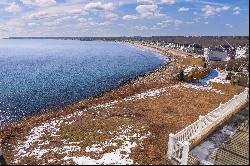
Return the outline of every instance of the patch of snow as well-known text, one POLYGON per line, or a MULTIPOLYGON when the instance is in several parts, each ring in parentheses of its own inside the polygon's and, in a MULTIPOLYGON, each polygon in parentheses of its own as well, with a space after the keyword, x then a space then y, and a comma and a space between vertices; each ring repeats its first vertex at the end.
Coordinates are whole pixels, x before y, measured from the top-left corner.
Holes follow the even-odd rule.
POLYGON ((197 90, 201 90, 212 91, 221 94, 225 94, 220 90, 211 87, 210 83, 214 82, 219 83, 225 84, 226 83, 230 83, 230 81, 225 79, 228 73, 229 72, 224 71, 219 71, 216 69, 212 69, 209 75, 206 77, 199 80, 199 83, 183 83, 171 86, 173 88, 182 88, 182 87, 195 89, 197 90))
POLYGON ((102 152, 103 150, 101 146, 102 145, 93 144, 93 145, 86 147, 85 151, 88 152, 102 152))
POLYGON ((96 106, 90 107, 93 108, 95 109, 96 108, 109 108, 119 102, 116 100, 103 104, 100 104, 96 106))
MULTIPOLYGON (((68 124, 72 123, 73 121, 74 120, 69 120, 73 117, 82 115, 85 110, 86 112, 86 109, 82 111, 78 111, 68 115, 66 117, 62 117, 58 119, 49 121, 43 123, 39 126, 35 127, 31 130, 29 134, 26 138, 26 141, 22 142, 20 140, 15 148, 16 155, 15 153, 15 159, 14 163, 18 163, 19 162, 21 158, 25 157, 32 156, 38 159, 40 159, 42 156, 50 151, 55 151, 56 153, 57 149, 50 149, 52 148, 46 149, 41 149, 40 147, 44 145, 49 144, 49 141, 45 141, 41 139, 44 135, 52 137, 58 137, 57 133, 60 129, 60 127, 63 123, 68 124), (37 144, 36 148, 32 147, 32 146, 37 144)), ((73 146, 65 146, 63 149, 63 153, 67 153, 73 150, 79 150, 79 147, 73 146)), ((65 142, 64 139, 63 142, 65 142)))
POLYGON ((117 165, 129 165, 134 164, 133 160, 129 158, 129 154, 131 153, 131 149, 137 146, 137 143, 131 141, 131 138, 139 138, 140 141, 146 138, 152 133, 149 132, 142 136, 138 133, 132 135, 128 134, 130 133, 133 126, 130 125, 130 126, 123 127, 125 126, 119 126, 120 130, 114 138, 108 141, 102 142, 98 144, 94 144, 90 146, 86 147, 85 151, 88 152, 93 152, 98 153, 102 152, 104 148, 112 146, 116 146, 118 145, 114 142, 118 140, 119 140, 123 141, 122 145, 112 152, 106 153, 104 153, 102 157, 99 159, 93 159, 87 156, 77 157, 73 157, 65 156, 64 159, 65 161, 70 160, 72 159, 76 164, 83 165, 97 165, 103 164, 108 165, 112 164, 117 165))
POLYGON ((158 95, 166 91, 166 89, 164 88, 160 88, 162 89, 157 89, 149 90, 145 92, 138 94, 136 94, 136 95, 125 98, 125 101, 134 100, 140 99, 144 99, 148 97, 153 97, 158 95))
POLYGON ((192 70, 196 68, 197 67, 189 66, 183 70, 183 74, 186 75, 192 71, 192 70))
POLYGON ((208 77, 201 79, 201 81, 200 81, 203 86, 203 84, 207 85, 211 82, 222 83, 222 84, 229 83, 231 82, 228 80, 226 80, 226 78, 228 74, 228 72, 226 71, 219 71, 216 69, 212 69, 208 77))

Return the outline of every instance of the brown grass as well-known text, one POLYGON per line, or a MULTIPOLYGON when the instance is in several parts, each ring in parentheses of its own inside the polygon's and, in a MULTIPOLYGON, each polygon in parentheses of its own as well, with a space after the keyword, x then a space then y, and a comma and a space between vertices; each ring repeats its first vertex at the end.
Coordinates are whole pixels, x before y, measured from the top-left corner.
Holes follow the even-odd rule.
MULTIPOLYGON (((136 133, 144 134, 150 132, 150 136, 137 144, 138 146, 132 150, 130 157, 138 164, 169 164, 166 158, 168 137, 169 133, 175 133, 196 120, 200 115, 204 115, 216 108, 219 104, 227 101, 235 95, 243 91, 245 89, 239 86, 226 84, 213 84, 213 88, 220 90, 225 94, 185 88, 171 88, 171 86, 177 84, 175 81, 171 80, 174 69, 174 67, 180 63, 181 57, 179 53, 169 49, 167 54, 171 54, 172 62, 163 69, 137 79, 128 84, 111 91, 100 96, 91 98, 80 102, 72 106, 66 107, 64 112, 51 112, 43 115, 32 117, 8 127, 0 132, 0 138, 3 138, 3 150, 8 163, 12 165, 14 158, 14 150, 17 140, 22 141, 32 128, 47 120, 79 110, 86 108, 89 110, 80 117, 74 117, 75 122, 69 125, 65 125, 60 128, 59 138, 52 138, 45 135, 42 140, 49 140, 50 144, 46 146, 59 147, 63 146, 61 140, 64 139, 71 141, 77 141, 81 142, 80 146, 84 149, 87 146, 108 140, 114 137, 114 135, 120 131, 119 126, 133 125, 133 129, 131 134, 136 133), (166 88, 165 92, 158 96, 136 100, 125 101, 124 98, 154 88, 166 88), (113 106, 105 109, 97 108, 89 109, 92 106, 109 102, 117 99, 119 102, 113 106), (102 131, 102 134, 97 132, 98 130, 102 131), (144 130, 140 130, 143 125, 144 130), (113 134, 108 133, 112 130, 113 134)), ((53 153, 43 156, 43 160, 37 160, 30 157, 24 159, 18 164, 65 164, 62 160, 63 156, 53 153), (57 157, 58 161, 54 163, 48 163, 48 159, 57 157)), ((77 156, 87 155, 98 159, 101 155, 93 154, 87 154, 83 151, 78 152, 72 152, 77 156)), ((118 147, 109 147, 103 151, 110 152, 118 147)), ((122 142, 117 141, 118 146, 122 144, 122 142)))

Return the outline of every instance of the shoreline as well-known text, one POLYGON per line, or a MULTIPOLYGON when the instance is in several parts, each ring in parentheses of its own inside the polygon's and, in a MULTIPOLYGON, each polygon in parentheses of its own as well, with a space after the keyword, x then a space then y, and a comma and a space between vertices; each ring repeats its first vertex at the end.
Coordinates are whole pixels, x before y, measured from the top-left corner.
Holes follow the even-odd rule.
MULTIPOLYGON (((161 70, 167 66, 170 62, 170 57, 162 51, 155 49, 144 47, 140 45, 134 45, 130 43, 126 42, 113 42, 116 43, 126 45, 133 47, 142 48, 152 52, 155 54, 156 53, 157 53, 161 54, 159 55, 164 57, 164 61, 162 65, 151 71, 146 72, 135 77, 131 78, 127 79, 129 80, 124 80, 119 83, 119 85, 115 86, 115 87, 100 93, 100 94, 92 96, 89 97, 84 99, 80 99, 79 101, 73 102, 71 104, 59 107, 56 106, 56 109, 60 109, 55 111, 58 112, 59 112, 63 111, 69 107, 73 106, 85 100, 88 100, 94 98, 98 98, 104 96, 105 94, 120 88, 121 87, 125 85, 128 85, 139 79, 156 72, 161 70)), ((20 119, 22 120, 16 120, 18 121, 11 122, 3 127, 2 129, 0 126, 0 131, 10 127, 28 119, 39 116, 41 116, 50 112, 51 112, 50 108, 48 107, 49 108, 45 108, 46 111, 42 111, 39 113, 35 115, 27 116, 20 119)), ((54 40, 53 38, 52 40, 54 40)), ((158 56, 157 54, 156 56, 158 56)))
MULTIPOLYGON (((224 103, 243 90, 243 87, 228 84, 218 83, 214 83, 209 87, 197 87, 193 88, 191 84, 181 83, 171 79, 176 70, 176 66, 185 55, 175 50, 165 49, 169 56, 170 62, 148 74, 136 78, 126 83, 99 96, 90 98, 79 102, 64 109, 64 111, 56 112, 48 112, 42 115, 28 118, 19 123, 12 125, 0 132, 0 139, 3 138, 4 152, 6 153, 7 159, 10 163, 20 164, 27 163, 26 159, 16 155, 17 152, 10 149, 8 145, 11 144, 14 149, 21 149, 18 153, 23 152, 22 146, 22 141, 24 144, 26 139, 40 138, 37 142, 26 150, 32 152, 38 148, 44 152, 47 147, 41 147, 39 141, 41 139, 45 142, 50 141, 49 146, 64 148, 72 144, 80 145, 73 142, 58 144, 51 140, 60 142, 66 139, 72 141, 72 140, 79 141, 84 140, 79 152, 77 151, 77 156, 90 156, 92 159, 99 158, 101 154, 109 153, 110 149, 106 149, 106 144, 103 148, 104 150, 100 152, 86 152, 85 147, 86 149, 92 144, 102 142, 99 137, 114 141, 111 133, 121 133, 130 129, 127 138, 131 138, 134 142, 131 150, 127 152, 132 160, 140 164, 168 164, 166 158, 167 142, 169 133, 178 131, 194 121, 201 115, 204 115, 218 107, 220 103, 224 103), (36 133, 32 133, 33 129, 46 134, 41 138, 36 133), (102 132, 102 136, 98 135, 98 130, 106 129, 102 132), (59 131, 59 133, 54 133, 54 128, 59 131), (133 136, 139 134, 139 139, 133 136), (46 130, 43 126, 49 126, 46 130), (57 138, 58 134, 63 136, 57 138), (89 135, 84 135, 86 131, 89 135), (134 148, 134 143, 138 145, 134 148), (34 145, 36 149, 32 149, 34 145), (119 130, 122 126, 122 131, 119 130)), ((36 162, 42 164, 47 162, 33 156, 36 162)), ((62 164, 67 164, 69 160, 61 159, 62 164)), ((54 156, 46 152, 46 159, 54 156)), ((119 144, 114 147, 111 150, 119 149, 119 144)), ((75 160, 74 164, 82 164, 75 160)), ((158 50, 164 52, 160 47, 158 50)), ((127 146, 123 143, 122 146, 127 146)))

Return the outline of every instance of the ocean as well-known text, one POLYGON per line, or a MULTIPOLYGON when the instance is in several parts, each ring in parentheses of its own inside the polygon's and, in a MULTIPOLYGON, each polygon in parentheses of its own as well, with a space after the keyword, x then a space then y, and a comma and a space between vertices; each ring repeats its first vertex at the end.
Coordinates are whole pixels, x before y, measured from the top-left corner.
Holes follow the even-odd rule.
POLYGON ((0 41, 0 128, 12 122, 20 120, 25 117, 39 114, 48 110, 48 108, 55 107, 62 108, 65 106, 79 102, 81 100, 98 95, 108 90, 115 88, 125 81, 135 77, 154 70, 163 65, 166 60, 163 56, 151 51, 122 44, 112 42, 96 41, 60 40, 34 39, 12 40, 6 39, 0 41))

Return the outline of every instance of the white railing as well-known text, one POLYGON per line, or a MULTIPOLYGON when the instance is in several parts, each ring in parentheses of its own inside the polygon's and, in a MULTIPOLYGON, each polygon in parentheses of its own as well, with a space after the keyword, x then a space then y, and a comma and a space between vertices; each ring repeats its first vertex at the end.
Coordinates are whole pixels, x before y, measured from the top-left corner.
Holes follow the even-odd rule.
POLYGON ((243 92, 238 95, 236 95, 230 100, 224 104, 222 104, 217 108, 211 112, 204 116, 200 116, 199 119, 179 132, 175 134, 169 134, 168 151, 168 159, 171 159, 170 160, 174 159, 182 165, 186 165, 188 161, 188 154, 190 147, 191 144, 192 146, 193 141, 203 134, 207 134, 203 132, 209 128, 215 126, 225 119, 227 116, 232 114, 235 110, 247 102, 249 97, 248 96, 249 89, 247 87, 244 92, 243 92))

